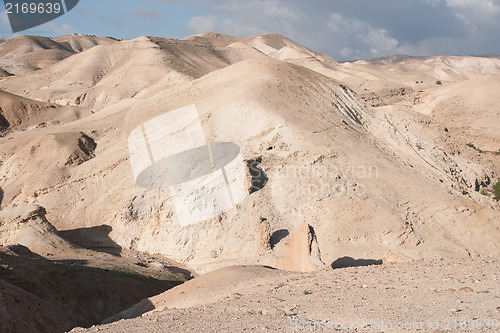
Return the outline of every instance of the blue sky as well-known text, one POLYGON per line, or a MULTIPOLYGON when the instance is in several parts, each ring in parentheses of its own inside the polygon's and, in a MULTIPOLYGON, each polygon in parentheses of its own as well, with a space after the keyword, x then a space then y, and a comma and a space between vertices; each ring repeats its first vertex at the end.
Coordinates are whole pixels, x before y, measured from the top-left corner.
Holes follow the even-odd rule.
MULTIPOLYGON (((287 0, 186 0, 182 1, 166 0, 145 0, 141 1, 111 0, 81 0, 77 7, 65 15, 49 23, 23 32, 31 35, 60 36, 75 32, 122 38, 133 38, 143 35, 161 36, 175 38, 208 31, 215 31, 241 37, 270 32, 280 33, 314 50, 327 53, 337 60, 357 59, 396 54, 422 55, 445 54, 467 55, 496 53, 500 51, 500 0, 287 0)), ((0 34, 3 39, 12 37, 6 14, 0 16, 0 34)))
MULTIPOLYGON (((22 34, 51 36, 59 36, 74 33, 72 32, 93 34, 103 36, 111 36, 124 39, 137 37, 143 35, 163 36, 175 38, 181 38, 193 33, 185 26, 191 17, 204 14, 195 8, 187 6, 175 6, 153 1, 97 0, 80 0, 79 4, 72 11, 52 22, 22 32, 22 34)), ((8 23, 4 18, 0 33, 5 37, 10 37, 11 31, 8 23)))

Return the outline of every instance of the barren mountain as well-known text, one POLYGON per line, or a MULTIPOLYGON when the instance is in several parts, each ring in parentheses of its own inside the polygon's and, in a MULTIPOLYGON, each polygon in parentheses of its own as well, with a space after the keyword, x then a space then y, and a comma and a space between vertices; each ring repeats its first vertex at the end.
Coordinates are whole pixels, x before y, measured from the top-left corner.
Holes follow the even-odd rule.
MULTIPOLYGON (((224 267, 242 265, 264 265, 288 271, 310 272, 338 267, 339 258, 354 258, 357 263, 406 262, 408 271, 413 260, 428 260, 497 257, 500 253, 500 213, 493 187, 500 175, 499 90, 500 60, 495 58, 442 56, 422 58, 397 58, 341 63, 279 35, 269 34, 242 39, 213 32, 177 40, 159 37, 144 37, 122 41, 76 36, 53 39, 22 37, 0 44, 1 62, 14 59, 28 68, 27 56, 42 60, 32 52, 57 50, 40 70, 11 72, 11 67, 0 66, 16 76, 1 77, 0 125, 7 130, 0 139, 0 205, 2 209, 41 205, 53 227, 71 243, 99 250, 113 249, 164 256, 182 264, 190 270, 202 275, 224 267), (206 141, 237 144, 248 167, 247 178, 259 187, 249 189, 248 196, 232 209, 197 224, 179 225, 173 198, 165 189, 143 189, 135 183, 129 148, 129 135, 145 123, 187 105, 195 104, 206 141)), ((159 303, 144 301, 128 312, 137 315, 154 309, 159 303)), ((198 296, 189 292, 179 303, 191 304, 198 296)), ((245 274, 236 270, 234 279, 245 279, 245 274)), ((190 133, 179 132, 178 141, 190 133)), ((176 287, 169 296, 182 292, 176 287)))
POLYGON ((91 114, 91 110, 69 106, 64 106, 51 103, 46 103, 22 97, 0 90, 0 131, 19 129, 25 129, 31 127, 45 127, 73 121, 91 114))
POLYGON ((114 40, 100 37, 82 36, 77 35, 59 38, 50 38, 38 36, 20 36, 6 41, 0 44, 0 66, 3 70, 16 75, 38 70, 56 63, 76 53, 78 53, 98 45, 102 44, 106 45, 114 42, 114 40))

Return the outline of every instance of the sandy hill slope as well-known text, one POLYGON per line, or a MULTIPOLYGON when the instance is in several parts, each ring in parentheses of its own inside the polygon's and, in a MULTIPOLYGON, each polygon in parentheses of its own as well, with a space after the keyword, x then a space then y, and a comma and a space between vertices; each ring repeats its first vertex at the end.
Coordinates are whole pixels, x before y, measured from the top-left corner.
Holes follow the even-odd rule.
MULTIPOLYGON (((161 258, 126 252, 112 255, 83 248, 66 240, 76 233, 90 233, 90 230, 77 230, 60 234, 47 219, 45 208, 35 205, 27 205, 0 210, 0 297, 2 301, 0 307, 0 332, 64 332, 76 326, 88 327, 128 308, 143 299, 165 291, 191 277, 175 263, 161 258)), ((81 244, 87 247, 92 244, 81 244)))
MULTIPOLYGON (((341 256, 378 260, 390 252, 413 258, 442 257, 462 257, 471 254, 498 254, 498 205, 492 199, 492 186, 498 174, 498 156, 493 153, 480 153, 466 146, 468 140, 480 137, 479 130, 489 134, 487 138, 474 144, 494 152, 498 137, 491 125, 497 115, 490 110, 495 100, 477 99, 485 111, 483 120, 470 127, 469 134, 458 134, 460 125, 451 123, 448 103, 454 100, 452 85, 483 85, 496 79, 495 59, 443 57, 410 60, 384 66, 362 62, 339 64, 282 36, 271 34, 242 39, 211 33, 175 40, 166 38, 144 37, 94 47, 38 71, 2 80, 0 86, 7 91, 40 100, 91 108, 96 113, 69 123, 11 134, 3 139, 2 172, 3 207, 34 203, 44 206, 53 224, 59 229, 90 228, 108 224, 111 239, 123 248, 166 255, 202 272, 233 264, 265 264, 276 267, 305 267, 304 262, 320 260, 328 266, 341 256), (196 104, 208 141, 236 142, 241 148, 245 160, 261 160, 260 166, 270 180, 265 187, 246 198, 236 209, 192 227, 181 228, 176 224, 171 199, 164 193, 137 187, 132 176, 127 146, 129 132, 145 121, 188 104, 196 104), (443 81, 441 85, 434 83, 443 70, 454 72, 457 82, 443 81), (314 235, 321 256, 316 255, 307 241, 314 235), (413 79, 425 76, 432 82, 417 83, 413 79), (41 164, 45 167, 43 175, 36 173, 41 164), (312 229, 300 229, 304 223, 312 229)), ((466 97, 459 117, 465 120, 475 116, 466 112, 479 107, 466 97)))
POLYGON ((48 259, 32 252, 26 247, 18 245, 0 247, 0 296, 3 300, 0 304, 0 315, 2 319, 0 326, 1 332, 65 332, 76 326, 87 327, 131 306, 140 300, 168 289, 180 283, 179 279, 171 275, 169 280, 154 279, 139 275, 132 270, 118 267, 90 267, 87 260, 79 260, 75 257, 67 260, 48 259))
POLYGON ((33 126, 38 125, 42 127, 73 121, 91 114, 90 110, 82 108, 77 108, 69 106, 63 106, 51 103, 46 103, 15 95, 4 91, 0 91, 0 130, 4 130, 8 129, 15 130, 21 130, 33 126))
POLYGON ((15 58, 23 56, 27 54, 39 51, 46 50, 56 50, 69 52, 73 52, 72 49, 58 43, 51 39, 46 37, 37 36, 33 36, 21 35, 23 36, 16 37, 5 42, 0 45, 0 55, 3 58, 15 58))
POLYGON ((381 65, 377 60, 373 61, 359 61, 351 63, 343 63, 338 69, 337 73, 329 72, 324 74, 334 77, 352 85, 353 87, 357 87, 371 91, 378 91, 385 88, 403 87, 410 87, 416 90, 432 88, 436 86, 436 82, 439 81, 443 84, 450 84, 470 79, 476 76, 487 75, 496 75, 500 73, 500 60, 496 58, 472 57, 439 56, 415 58, 397 57, 395 61, 391 61, 387 64, 381 65))
POLYGON ((107 44, 115 42, 108 38, 85 36, 76 35, 57 38, 50 38, 38 36, 27 36, 23 35, 6 41, 0 44, 0 67, 12 74, 22 74, 40 69, 56 63, 76 53, 78 53, 100 44, 107 44))
POLYGON ((231 36, 214 32, 209 32, 185 37, 183 40, 190 41, 195 42, 193 43, 199 44, 208 45, 216 47, 225 47, 233 43, 235 43, 241 40, 241 38, 231 36))
POLYGON ((117 42, 117 40, 111 38, 88 35, 80 35, 76 34, 62 37, 52 38, 53 41, 71 50, 75 53, 79 53, 87 50, 95 46, 100 45, 105 45, 112 44, 117 42))
POLYGON ((168 87, 175 87, 181 83, 193 80, 213 71, 245 59, 264 55, 252 48, 241 49, 233 48, 222 48, 191 40, 174 40, 166 38, 143 37, 132 40, 128 40, 108 45, 100 45, 56 64, 49 69, 37 71, 22 78, 10 78, 1 83, 8 91, 19 94, 33 96, 40 100, 90 107, 98 110, 144 93, 156 93, 168 87), (32 83, 29 88, 24 83, 27 76, 32 83))
POLYGON ((246 45, 249 45, 253 47, 267 55, 276 59, 294 63, 309 68, 316 71, 322 70, 328 72, 331 68, 336 66, 336 62, 329 56, 325 54, 313 51, 281 35, 271 33, 247 38, 241 41, 246 45))
MULTIPOLYGON (((55 41, 66 49, 81 51, 36 71, 0 79, 3 130, 0 140, 0 207, 7 213, 29 204, 44 207, 44 216, 63 238, 50 239, 97 250, 167 257, 200 274, 230 266, 261 265, 291 271, 312 272, 328 268, 418 260, 480 258, 500 256, 500 207, 493 194, 500 172, 498 120, 498 59, 475 57, 440 57, 401 59, 382 65, 371 62, 337 63, 327 56, 308 49, 280 35, 268 34, 242 39, 209 32, 180 40, 158 37, 144 37, 92 46, 95 40, 80 36, 55 41), (170 191, 140 188, 134 180, 129 149, 129 134, 147 121, 187 105, 195 105, 207 141, 237 144, 247 165, 248 196, 229 211, 196 224, 181 226, 170 191), (252 189, 251 182, 258 179, 260 187, 252 189)), ((233 291, 228 280, 243 279, 269 285, 266 277, 283 273, 263 268, 227 268, 160 297, 146 300, 121 316, 128 317, 165 306, 203 306, 195 301, 206 297, 207 302, 223 302, 208 290, 233 291), (227 288, 216 285, 223 280, 227 288)), ((32 239, 31 244, 45 244, 41 234, 54 235, 47 225, 13 218, 10 225, 19 226, 20 234, 4 236, 9 243, 32 239), (31 222, 36 224, 40 232, 23 236, 31 222)), ((52 42, 36 38, 25 41, 27 45, 48 43, 52 42)), ((167 265, 153 261, 144 264, 149 270, 167 265)), ((404 267, 405 273, 427 264, 404 267)), ((187 134, 179 131, 177 140, 187 134)))
MULTIPOLYGON (((1 167, 6 176, 0 185, 4 193, 2 206, 36 203, 44 206, 53 224, 61 230, 109 225, 111 240, 125 249, 164 254, 202 273, 228 265, 257 263, 297 270, 331 264, 342 256, 379 260, 389 253, 411 258, 462 257, 471 254, 495 255, 499 252, 498 211, 492 197, 492 186, 499 172, 496 154, 480 154, 466 146, 466 138, 446 137, 445 126, 453 134, 455 129, 442 117, 419 110, 419 98, 439 93, 446 87, 434 84, 424 92, 412 91, 399 80, 404 71, 394 73, 384 66, 362 63, 333 65, 313 52, 281 36, 271 34, 240 40, 215 34, 206 34, 180 40, 144 37, 95 47, 39 71, 3 80, 0 84, 5 90, 50 101, 92 107, 95 114, 64 125, 15 134, 1 142, 6 148, 1 167), (176 223, 171 199, 163 192, 138 188, 132 177, 127 144, 130 131, 149 119, 188 104, 196 104, 208 140, 239 144, 246 160, 261 160, 260 166, 270 180, 265 187, 246 198, 236 209, 195 226, 180 228, 176 223), (306 68, 310 62, 297 63, 298 52, 317 64, 306 68), (39 165, 46 165, 43 175, 34 176, 39 165), (95 142, 91 151, 82 141, 95 142), (390 90, 395 81, 403 90, 390 90), (377 97, 382 102, 376 107, 370 107, 377 97)), ((434 66, 413 65, 417 74, 435 76, 434 66)), ((480 58, 455 61, 469 64, 464 73, 482 65, 480 58)), ((490 129, 490 147, 498 136, 490 129)), ((468 76, 461 74, 462 83, 468 76)))
POLYGON ((160 299, 164 298, 166 307, 157 309, 131 320, 125 320, 88 329, 76 328, 70 332, 93 332, 98 328, 100 332, 112 333, 138 331, 156 332, 175 331, 232 332, 252 331, 281 332, 314 331, 367 332, 395 331, 399 332, 466 331, 498 331, 498 304, 500 271, 497 259, 475 259, 389 264, 379 266, 355 267, 309 273, 280 272, 260 267, 236 267, 213 272, 199 278, 198 285, 196 279, 151 299, 149 305, 158 304, 160 299), (211 290, 221 290, 219 298, 210 298, 211 290), (213 287, 204 296, 202 284, 213 287), (226 277, 234 277, 231 283, 227 283, 226 277), (187 302, 176 302, 183 298, 187 302), (221 279, 216 282, 216 275, 221 279))

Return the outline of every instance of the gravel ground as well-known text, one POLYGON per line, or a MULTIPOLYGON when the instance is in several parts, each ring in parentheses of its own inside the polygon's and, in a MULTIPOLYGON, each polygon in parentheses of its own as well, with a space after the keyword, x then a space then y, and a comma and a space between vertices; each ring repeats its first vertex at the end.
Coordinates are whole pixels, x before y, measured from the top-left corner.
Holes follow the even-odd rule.
POLYGON ((86 330, 78 328, 73 332, 229 332, 262 331, 274 332, 303 331, 382 332, 499 332, 500 306, 500 261, 494 258, 478 259, 425 261, 326 270, 314 273, 287 273, 279 274, 246 290, 239 290, 235 281, 235 292, 218 302, 189 308, 171 309, 146 314, 139 318, 121 321, 103 326, 95 326, 86 330))

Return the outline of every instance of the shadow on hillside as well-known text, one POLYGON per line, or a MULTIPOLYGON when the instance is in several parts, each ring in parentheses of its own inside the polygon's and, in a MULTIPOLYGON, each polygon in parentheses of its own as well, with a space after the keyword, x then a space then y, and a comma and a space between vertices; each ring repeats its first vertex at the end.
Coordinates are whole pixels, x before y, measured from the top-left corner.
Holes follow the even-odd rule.
POLYGON ((251 184, 250 194, 254 193, 261 190, 266 186, 269 179, 265 172, 257 166, 262 163, 262 157, 259 158, 248 160, 247 163, 251 177, 252 177, 251 184))
MULTIPOLYGON (((0 267, 0 287, 2 295, 7 295, 0 304, 4 310, 7 306, 9 311, 3 313, 0 332, 67 332, 76 327, 89 327, 128 309, 141 301, 170 289, 183 282, 175 278, 163 280, 148 276, 143 276, 135 272, 117 267, 113 270, 86 266, 86 260, 50 260, 30 251, 26 246, 16 246, 0 247, 0 260, 8 269, 0 267)), ((155 307, 147 301, 142 303, 144 312, 152 311, 155 307)))
POLYGON ((191 271, 178 267, 172 266, 165 266, 165 270, 166 269, 170 272, 177 275, 178 274, 182 274, 185 279, 188 280, 192 279, 195 277, 191 271))
POLYGON ((10 125, 7 119, 1 114, 0 115, 0 131, 8 129, 10 126, 10 125))
POLYGON ((289 231, 286 229, 283 229, 273 232, 270 238, 270 242, 271 248, 273 248, 280 242, 289 235, 289 231))
POLYGON ((154 304, 148 299, 144 299, 127 310, 126 310, 106 319, 102 321, 102 325, 110 324, 121 320, 125 320, 132 319, 140 317, 146 313, 155 310, 154 304))
POLYGON ((3 202, 4 193, 2 189, 0 187, 0 208, 1 210, 2 200, 3 202))
POLYGON ((355 267, 369 266, 376 265, 382 265, 384 261, 380 260, 370 259, 355 259, 351 257, 342 257, 332 262, 331 267, 334 269, 342 268, 355 267))
POLYGON ((121 256, 121 247, 110 238, 109 235, 112 230, 112 227, 107 225, 95 226, 97 227, 82 228, 71 230, 58 231, 60 236, 70 242, 83 248, 84 248, 99 252, 104 252, 116 256, 121 256))

